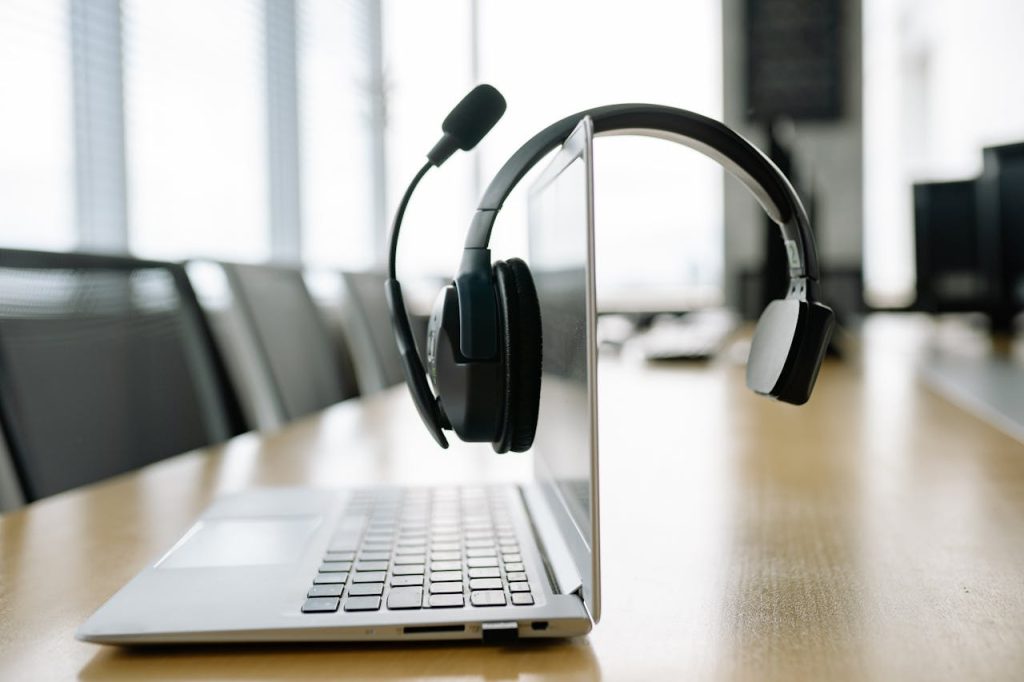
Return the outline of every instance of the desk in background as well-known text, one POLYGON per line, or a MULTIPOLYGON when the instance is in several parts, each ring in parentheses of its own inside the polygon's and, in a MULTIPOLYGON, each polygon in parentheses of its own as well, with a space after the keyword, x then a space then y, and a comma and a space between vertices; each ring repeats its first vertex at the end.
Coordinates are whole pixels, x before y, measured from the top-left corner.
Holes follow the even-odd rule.
POLYGON ((501 649, 472 644, 253 646, 117 649, 76 642, 73 631, 95 608, 178 538, 215 496, 256 485, 356 485, 383 481, 414 484, 522 479, 529 475, 529 457, 492 454, 487 446, 437 450, 419 424, 403 388, 343 404, 270 435, 243 435, 223 446, 181 455, 116 479, 44 500, 0 519, 0 679, 273 679, 400 678, 673 680, 690 679, 1009 679, 1024 672, 1024 445, 932 393, 917 377, 913 363, 920 346, 898 321, 877 320, 867 323, 860 357, 824 366, 814 398, 802 409, 766 401, 744 389, 742 367, 723 361, 707 366, 633 366, 605 360, 600 375, 604 619, 587 638, 501 649))

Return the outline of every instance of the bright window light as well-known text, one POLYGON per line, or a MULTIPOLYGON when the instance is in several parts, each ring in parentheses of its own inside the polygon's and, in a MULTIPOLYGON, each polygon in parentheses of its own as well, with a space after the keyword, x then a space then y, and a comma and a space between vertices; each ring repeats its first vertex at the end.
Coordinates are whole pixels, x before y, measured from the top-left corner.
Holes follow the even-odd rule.
POLYGON ((140 255, 163 258, 206 257, 252 261, 269 257, 268 238, 267 146, 263 48, 263 18, 260 3, 250 0, 151 2, 144 0, 123 0, 123 16, 130 242, 132 250, 140 255))
POLYGON ((57 250, 71 249, 77 241, 74 219, 74 164, 72 135, 73 121, 68 3, 64 0, 4 0, 0 5, 0 81, 3 91, 0 107, 0 246, 57 250))

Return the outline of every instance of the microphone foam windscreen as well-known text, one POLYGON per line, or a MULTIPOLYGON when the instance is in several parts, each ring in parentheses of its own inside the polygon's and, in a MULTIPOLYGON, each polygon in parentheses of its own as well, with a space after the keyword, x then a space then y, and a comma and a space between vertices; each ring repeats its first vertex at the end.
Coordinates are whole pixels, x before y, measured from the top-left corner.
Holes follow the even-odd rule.
POLYGON ((476 146, 504 114, 506 107, 505 99, 494 87, 482 83, 468 93, 443 121, 442 130, 456 140, 460 149, 467 151, 476 146))

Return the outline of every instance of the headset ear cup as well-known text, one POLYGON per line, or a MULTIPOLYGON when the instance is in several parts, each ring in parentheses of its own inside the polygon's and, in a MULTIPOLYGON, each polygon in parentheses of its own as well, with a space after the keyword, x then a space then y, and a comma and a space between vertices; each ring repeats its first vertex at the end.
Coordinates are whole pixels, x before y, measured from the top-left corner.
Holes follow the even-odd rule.
POLYGON ((493 444, 494 450, 500 453, 509 451, 522 452, 531 448, 535 436, 539 409, 542 363, 542 334, 539 302, 531 273, 526 263, 519 259, 514 258, 504 262, 495 262, 493 270, 495 277, 499 314, 501 352, 503 356, 505 375, 505 395, 497 437, 493 444))

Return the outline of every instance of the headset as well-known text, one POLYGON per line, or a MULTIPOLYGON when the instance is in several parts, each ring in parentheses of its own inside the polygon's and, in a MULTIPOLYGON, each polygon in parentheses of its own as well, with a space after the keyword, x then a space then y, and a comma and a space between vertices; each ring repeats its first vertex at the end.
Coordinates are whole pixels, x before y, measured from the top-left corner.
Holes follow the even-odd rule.
POLYGON ((563 143, 584 117, 591 117, 595 134, 635 134, 662 138, 691 147, 718 162, 749 189, 771 219, 779 225, 787 253, 790 279, 786 298, 772 301, 759 318, 751 344, 746 375, 748 387, 759 394, 796 405, 804 404, 811 395, 834 325, 833 311, 819 301, 819 270, 813 236, 804 207, 787 178, 762 152, 724 124, 689 111, 654 104, 617 104, 588 109, 557 121, 532 137, 507 160, 485 190, 469 228, 459 268, 452 282, 438 294, 427 328, 426 371, 418 354, 395 269, 398 239, 403 215, 415 187, 430 168, 441 165, 456 149, 471 150, 505 112, 505 101, 495 88, 482 84, 469 93, 444 120, 442 137, 402 197, 392 225, 386 295, 407 384, 421 418, 439 445, 448 446, 443 430, 452 430, 464 442, 490 442, 496 453, 527 451, 532 445, 537 423, 543 358, 540 307, 529 266, 519 258, 492 262, 488 245, 493 224, 506 198, 526 173, 548 153, 563 143))

